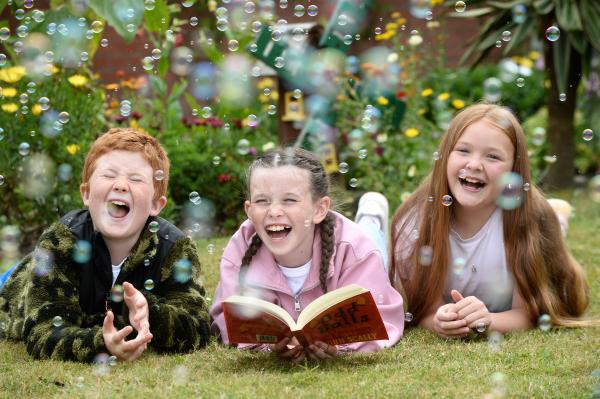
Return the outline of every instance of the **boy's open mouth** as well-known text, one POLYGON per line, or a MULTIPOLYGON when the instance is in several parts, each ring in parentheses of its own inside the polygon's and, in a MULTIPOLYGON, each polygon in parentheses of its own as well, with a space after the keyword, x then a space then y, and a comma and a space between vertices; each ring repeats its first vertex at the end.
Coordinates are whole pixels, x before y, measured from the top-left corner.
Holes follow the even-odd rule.
POLYGON ((111 217, 118 218, 123 218, 129 213, 130 209, 128 205, 125 202, 114 200, 108 202, 107 206, 107 210, 111 217))
POLYGON ((291 227, 290 226, 282 225, 270 225, 266 227, 266 231, 268 235, 272 238, 277 239, 285 238, 289 233, 291 231, 291 227))
POLYGON ((464 178, 460 178, 459 176, 459 181, 462 186, 479 190, 483 188, 483 187, 487 184, 477 179, 469 178, 470 177, 464 178))

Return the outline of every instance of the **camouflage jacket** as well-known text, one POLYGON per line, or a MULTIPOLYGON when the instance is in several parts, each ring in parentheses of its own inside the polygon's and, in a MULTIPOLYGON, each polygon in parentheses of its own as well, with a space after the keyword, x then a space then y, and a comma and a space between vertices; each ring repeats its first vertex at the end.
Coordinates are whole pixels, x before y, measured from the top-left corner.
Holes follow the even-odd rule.
MULTIPOLYGON (((73 211, 43 233, 34 251, 24 258, 0 291, 0 338, 24 340, 28 352, 32 357, 84 361, 91 361, 98 353, 107 352, 103 339, 102 327, 106 306, 114 311, 116 328, 121 328, 128 324, 128 310, 124 303, 110 294, 112 283, 111 259, 100 234, 95 231, 88 211, 73 211)), ((115 286, 127 280, 144 294, 148 302, 150 329, 153 335, 150 346, 160 352, 187 352, 206 345, 210 335, 208 310, 200 277, 200 265, 195 243, 174 226, 163 219, 157 217, 149 219, 138 240, 123 264, 115 286), (150 231, 147 225, 152 222, 158 222, 158 230, 150 231)))

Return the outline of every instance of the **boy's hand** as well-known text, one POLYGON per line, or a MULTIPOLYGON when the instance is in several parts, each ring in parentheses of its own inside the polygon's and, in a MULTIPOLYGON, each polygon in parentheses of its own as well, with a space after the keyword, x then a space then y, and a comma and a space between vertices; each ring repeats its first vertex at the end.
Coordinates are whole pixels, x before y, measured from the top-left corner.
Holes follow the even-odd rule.
POLYGON ((466 322, 458 316, 457 305, 451 303, 440 306, 434 316, 433 321, 434 331, 439 335, 445 338, 459 338, 467 336, 469 332, 469 328, 466 322))
POLYGON ((338 355, 338 351, 336 346, 329 345, 325 343, 320 341, 316 341, 315 343, 311 344, 306 348, 307 356, 312 360, 322 360, 334 358, 338 355))
POLYGON ((488 328, 491 323, 491 315, 485 304, 481 300, 474 296, 471 296, 464 298, 461 293, 456 290, 452 290, 451 295, 456 304, 456 311, 459 318, 464 320, 468 327, 474 329, 478 327, 478 331, 482 332, 479 328, 484 327, 484 330, 488 328))
POLYGON ((114 317, 112 311, 108 311, 103 324, 103 335, 104 343, 106 347, 112 355, 116 356, 119 360, 132 361, 140 357, 146 348, 152 337, 152 334, 148 332, 143 333, 139 332, 136 338, 129 341, 125 341, 125 337, 129 335, 133 330, 133 326, 127 326, 122 329, 117 331, 113 323, 114 317))
POLYGON ((276 344, 270 346, 272 352, 276 353, 280 357, 284 359, 290 360, 295 363, 303 361, 306 357, 304 349, 299 343, 295 337, 290 338, 285 338, 276 344))
POLYGON ((129 310, 129 321, 131 325, 140 334, 145 333, 149 333, 150 329, 149 322, 149 312, 147 300, 141 292, 136 289, 133 285, 128 282, 124 282, 123 286, 124 290, 124 300, 129 310))

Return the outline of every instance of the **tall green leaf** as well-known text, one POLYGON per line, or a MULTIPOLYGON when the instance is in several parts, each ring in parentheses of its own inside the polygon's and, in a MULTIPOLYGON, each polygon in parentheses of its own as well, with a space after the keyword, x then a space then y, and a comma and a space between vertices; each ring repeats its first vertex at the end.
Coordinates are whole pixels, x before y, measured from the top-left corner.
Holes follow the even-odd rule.
POLYGON ((510 41, 503 51, 505 55, 510 53, 513 49, 517 47, 527 38, 537 25, 534 20, 531 16, 527 15, 526 19, 522 23, 518 24, 512 32, 512 37, 510 41))
POLYGON ((575 30, 582 30, 582 24, 579 9, 577 2, 570 0, 555 0, 556 4, 556 15, 560 28, 570 31, 575 30))
POLYGON ((145 27, 149 32, 153 32, 157 33, 164 34, 170 25, 170 20, 171 14, 166 0, 156 0, 154 9, 150 10, 146 10, 144 14, 145 22, 145 27))
POLYGON ((114 28, 116 32, 128 42, 130 42, 134 39, 136 32, 140 25, 144 14, 144 0, 114 0, 110 1, 102 0, 89 0, 88 4, 93 11, 104 19, 114 28))
POLYGON ((535 9, 539 14, 544 15, 549 13, 553 10, 555 5, 554 4, 553 0, 534 0, 533 4, 535 9))
POLYGON ((600 51, 600 3, 596 0, 581 0, 580 6, 583 25, 585 28, 585 32, 589 41, 597 51, 600 51))

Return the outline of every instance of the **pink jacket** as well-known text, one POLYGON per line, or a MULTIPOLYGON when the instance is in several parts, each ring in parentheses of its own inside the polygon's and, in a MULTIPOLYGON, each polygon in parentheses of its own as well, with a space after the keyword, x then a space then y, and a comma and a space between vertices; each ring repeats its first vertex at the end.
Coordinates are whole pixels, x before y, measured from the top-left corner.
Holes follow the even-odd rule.
MULTIPOLYGON (((404 327, 404 314, 402 297, 391 285, 384 270, 381 255, 369 237, 354 223, 340 214, 333 212, 336 218, 334 231, 335 239, 334 251, 327 276, 328 291, 354 283, 370 290, 376 301, 390 339, 344 345, 344 350, 366 352, 372 352, 396 344, 402 336, 404 327)), ((299 302, 301 310, 322 294, 319 282, 319 267, 321 259, 321 243, 319 229, 316 229, 313 247, 312 267, 304 285, 296 297, 292 293, 283 274, 278 267, 272 255, 265 246, 261 246, 251 262, 246 275, 246 281, 248 289, 254 289, 261 298, 281 306, 296 320, 300 312, 295 310, 295 304, 299 302)), ((220 281, 217 287, 210 313, 212 318, 212 331, 220 335, 224 343, 228 342, 221 302, 229 296, 239 294, 239 275, 241 260, 255 233, 254 225, 247 219, 232 237, 224 251, 220 268, 220 281)))

